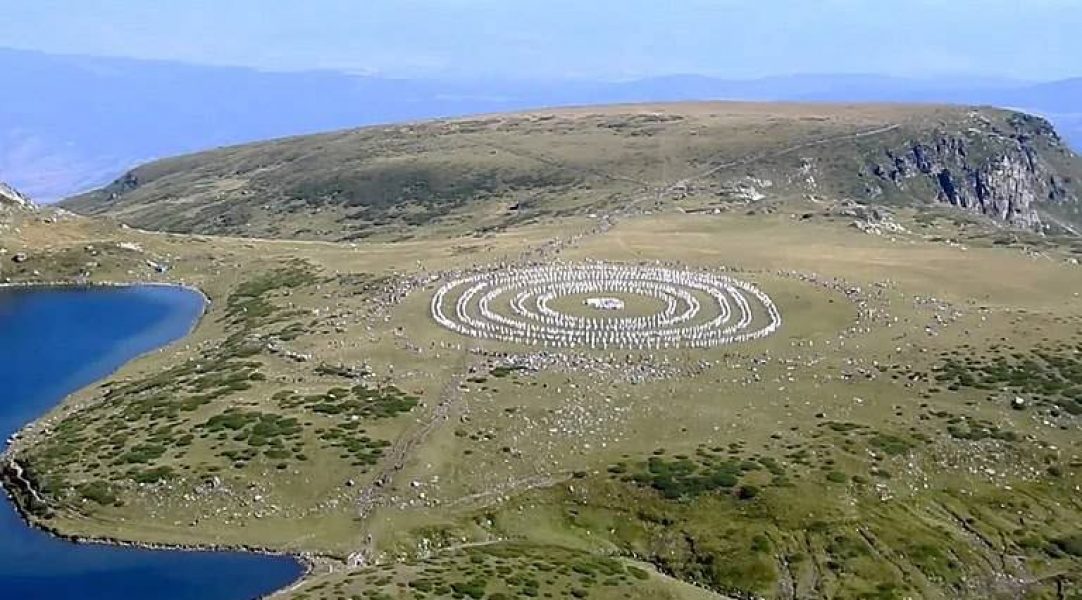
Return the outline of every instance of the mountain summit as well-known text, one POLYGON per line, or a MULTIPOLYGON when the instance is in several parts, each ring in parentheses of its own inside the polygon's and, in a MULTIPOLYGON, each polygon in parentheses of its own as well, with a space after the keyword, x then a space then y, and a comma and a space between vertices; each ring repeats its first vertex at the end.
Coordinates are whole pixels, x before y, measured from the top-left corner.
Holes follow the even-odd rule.
POLYGON ((410 234, 422 227, 459 232, 486 231, 554 217, 665 209, 725 211, 742 202, 762 209, 761 201, 855 202, 890 205, 946 205, 1008 225, 1038 231, 1076 231, 1081 222, 1082 164, 1044 119, 1000 109, 923 105, 852 105, 744 103, 687 103, 560 109, 383 126, 249 144, 158 161, 134 169, 105 188, 67 201, 65 206, 79 213, 112 216, 137 227, 177 232, 266 237, 341 240, 410 234))

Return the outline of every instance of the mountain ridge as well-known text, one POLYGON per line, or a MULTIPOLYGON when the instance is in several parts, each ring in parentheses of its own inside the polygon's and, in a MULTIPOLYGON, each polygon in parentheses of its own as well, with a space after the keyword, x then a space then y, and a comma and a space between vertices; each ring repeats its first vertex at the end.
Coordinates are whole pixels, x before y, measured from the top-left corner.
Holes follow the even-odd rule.
POLYGON ((479 232, 537 219, 627 210, 628 204, 661 202, 675 194, 708 204, 743 196, 737 191, 749 181, 771 182, 767 195, 779 199, 815 197, 888 204, 941 203, 1030 230, 1074 231, 1080 220, 1082 165, 1045 119, 999 109, 922 105, 844 105, 775 103, 679 103, 552 109, 371 127, 236 146, 154 162, 132 170, 105 188, 65 201, 62 205, 80 213, 116 217, 133 226, 185 233, 340 240, 415 234, 423 225, 479 232))
POLYGON ((35 207, 33 201, 15 189, 4 182, 0 181, 0 208, 31 209, 35 207))

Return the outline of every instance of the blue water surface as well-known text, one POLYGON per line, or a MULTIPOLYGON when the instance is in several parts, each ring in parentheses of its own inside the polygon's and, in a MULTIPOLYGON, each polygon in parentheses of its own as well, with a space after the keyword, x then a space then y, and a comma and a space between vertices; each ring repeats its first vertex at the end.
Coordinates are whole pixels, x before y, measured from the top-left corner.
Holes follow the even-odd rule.
MULTIPOLYGON (((0 289, 0 440, 4 439, 28 422, 48 411, 67 395, 109 375, 127 361, 186 336, 203 312, 203 298, 198 293, 177 287, 137 286, 110 288, 34 288, 0 289)), ((82 599, 240 600, 260 597, 288 584, 302 573, 302 567, 292 558, 225 552, 160 551, 69 543, 26 526, 6 499, 0 502, 0 598, 57 600, 82 599)))

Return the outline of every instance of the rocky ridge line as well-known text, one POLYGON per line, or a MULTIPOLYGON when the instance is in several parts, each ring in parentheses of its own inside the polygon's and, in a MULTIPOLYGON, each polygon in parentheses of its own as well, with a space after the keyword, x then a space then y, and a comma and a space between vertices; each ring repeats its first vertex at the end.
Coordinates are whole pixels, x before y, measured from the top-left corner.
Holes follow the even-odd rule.
POLYGON ((885 149, 880 160, 872 163, 867 170, 875 179, 867 188, 871 197, 882 195, 887 187, 923 197, 933 197, 937 202, 992 218, 1011 226, 1040 231, 1064 229, 1076 234, 1076 230, 1048 214, 1046 208, 1079 204, 1078 184, 1049 160, 1057 155, 1066 160, 1077 160, 1046 120, 1017 112, 1008 121, 1010 129, 995 127, 990 123, 963 131, 941 132, 928 139, 911 141, 905 147, 885 149))
POLYGON ((30 199, 5 183, 0 182, 0 208, 34 209, 36 206, 30 199))

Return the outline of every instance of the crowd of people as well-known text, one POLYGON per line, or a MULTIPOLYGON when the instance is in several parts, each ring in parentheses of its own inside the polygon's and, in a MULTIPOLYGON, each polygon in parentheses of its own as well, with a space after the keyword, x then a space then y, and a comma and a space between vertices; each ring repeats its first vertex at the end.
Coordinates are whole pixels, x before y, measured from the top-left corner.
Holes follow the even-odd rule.
POLYGON ((438 324, 469 337, 528 345, 560 348, 629 349, 708 348, 761 338, 773 333, 782 324, 779 311, 769 297, 753 285, 728 277, 678 268, 592 263, 573 265, 557 264, 492 270, 449 281, 438 288, 431 301, 431 315, 438 324), (606 315, 588 316, 569 314, 553 306, 562 298, 596 295, 629 299, 636 296, 654 300, 661 309, 649 314, 635 314, 636 310, 605 310, 606 315))

